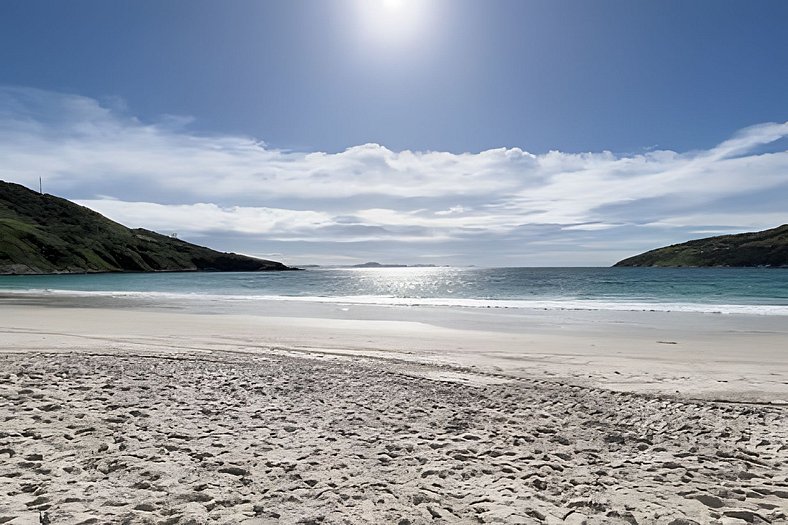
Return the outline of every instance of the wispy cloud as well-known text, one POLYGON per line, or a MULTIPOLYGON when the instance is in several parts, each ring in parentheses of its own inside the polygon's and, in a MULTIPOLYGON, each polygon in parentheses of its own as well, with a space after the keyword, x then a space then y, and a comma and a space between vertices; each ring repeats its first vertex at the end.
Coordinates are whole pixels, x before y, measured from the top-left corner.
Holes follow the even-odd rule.
POLYGON ((393 151, 376 144, 359 145, 337 153, 283 151, 270 148, 256 138, 230 135, 207 135, 191 132, 189 118, 166 115, 154 122, 144 122, 130 114, 123 104, 26 88, 0 87, 0 179, 34 186, 42 176, 48 192, 64 194, 124 224, 219 239, 235 236, 255 245, 277 244, 275 250, 299 253, 332 253, 344 259, 353 248, 364 258, 373 243, 397 244, 399 258, 426 257, 424 242, 445 246, 439 252, 463 255, 463 261, 494 263, 489 245, 497 243, 506 264, 550 263, 527 250, 526 246, 553 246, 577 263, 603 263, 664 242, 677 242, 695 231, 728 231, 764 228, 788 221, 788 152, 785 148, 788 123, 764 123, 739 131, 729 139, 707 150, 686 152, 651 150, 638 154, 548 152, 536 155, 518 148, 503 148, 473 153, 393 151), (342 249, 332 248, 333 242, 343 242, 342 249))
POLYGON ((76 202, 108 216, 116 218, 122 223, 136 225, 144 224, 150 229, 162 231, 217 232, 232 231, 245 234, 288 234, 312 231, 332 224, 331 215, 314 211, 305 211, 260 207, 221 207, 212 203, 178 204, 165 205, 147 202, 131 202, 108 199, 76 200, 76 202))

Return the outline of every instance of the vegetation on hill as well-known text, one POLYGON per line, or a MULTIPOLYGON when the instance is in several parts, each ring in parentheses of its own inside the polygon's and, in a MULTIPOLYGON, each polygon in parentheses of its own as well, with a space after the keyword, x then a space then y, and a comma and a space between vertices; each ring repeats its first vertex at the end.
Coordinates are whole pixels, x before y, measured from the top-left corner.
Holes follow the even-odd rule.
POLYGON ((653 250, 618 262, 614 266, 702 267, 788 267, 788 224, 776 228, 759 232, 711 237, 687 242, 653 250))
POLYGON ((31 274, 54 273, 179 271, 270 271, 291 269, 281 263, 229 253, 223 253, 143 229, 131 229, 108 219, 100 214, 62 198, 35 192, 20 185, 0 181, 0 274, 31 274))

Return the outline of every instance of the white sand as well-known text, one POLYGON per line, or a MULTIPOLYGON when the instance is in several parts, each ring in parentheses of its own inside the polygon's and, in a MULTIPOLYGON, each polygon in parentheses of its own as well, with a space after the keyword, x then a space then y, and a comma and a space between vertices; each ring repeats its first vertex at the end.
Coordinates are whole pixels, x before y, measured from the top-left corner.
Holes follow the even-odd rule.
MULTIPOLYGON (((117 299, 108 307, 90 308, 56 307, 10 304, 0 302, 0 350, 136 349, 265 351, 274 347, 319 353, 365 355, 436 364, 445 364, 522 377, 547 377, 617 390, 677 394, 683 397, 770 402, 788 401, 788 317, 764 316, 649 312, 536 311, 496 311, 438 308, 354 307, 282 302, 264 305, 258 315, 184 313, 159 309, 130 309, 117 306, 135 303, 117 299)), ((48 303, 69 304, 67 299, 43 299, 48 303)))
POLYGON ((137 309, 121 299, 92 309, 83 301, 11 298, 0 305, 0 523, 241 523, 666 523, 785 523, 788 512, 788 422, 788 325, 783 318, 642 312, 546 312, 384 308, 291 304, 267 305, 251 315, 167 311, 162 304, 137 309))

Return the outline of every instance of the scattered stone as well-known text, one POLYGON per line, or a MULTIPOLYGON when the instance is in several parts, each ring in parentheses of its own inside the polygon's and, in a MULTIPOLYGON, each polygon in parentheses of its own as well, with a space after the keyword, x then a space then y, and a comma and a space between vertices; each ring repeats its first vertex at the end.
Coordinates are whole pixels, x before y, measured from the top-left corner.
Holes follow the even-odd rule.
POLYGON ((572 512, 567 516, 565 517, 563 522, 568 525, 588 525, 588 517, 584 515, 577 512, 572 512))
POLYGON ((208 511, 204 506, 197 503, 188 503, 184 507, 178 523, 180 525, 205 525, 208 521, 208 511))
POLYGON ((740 519, 748 523, 768 523, 769 521, 764 517, 753 511, 746 509, 730 509, 723 511, 723 516, 740 519))
POLYGON ((717 497, 712 495, 704 494, 695 496, 695 500, 696 499, 708 507, 716 509, 721 508, 725 505, 724 501, 717 497))
POLYGON ((219 472, 233 475, 238 476, 245 476, 249 475, 249 471, 245 469, 239 467, 231 466, 226 467, 222 467, 218 469, 219 472))

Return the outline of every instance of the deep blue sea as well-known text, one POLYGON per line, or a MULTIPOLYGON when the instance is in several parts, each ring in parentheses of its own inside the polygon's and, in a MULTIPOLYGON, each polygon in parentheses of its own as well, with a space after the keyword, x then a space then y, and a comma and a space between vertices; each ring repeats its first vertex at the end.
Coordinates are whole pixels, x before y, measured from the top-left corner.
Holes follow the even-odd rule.
POLYGON ((296 272, 266 273, 188 273, 0 276, 0 293, 72 294, 83 295, 163 297, 188 299, 233 300, 289 300, 357 304, 420 305, 469 307, 610 310, 649 310, 788 315, 788 269, 676 268, 335 268, 319 268, 296 272))

